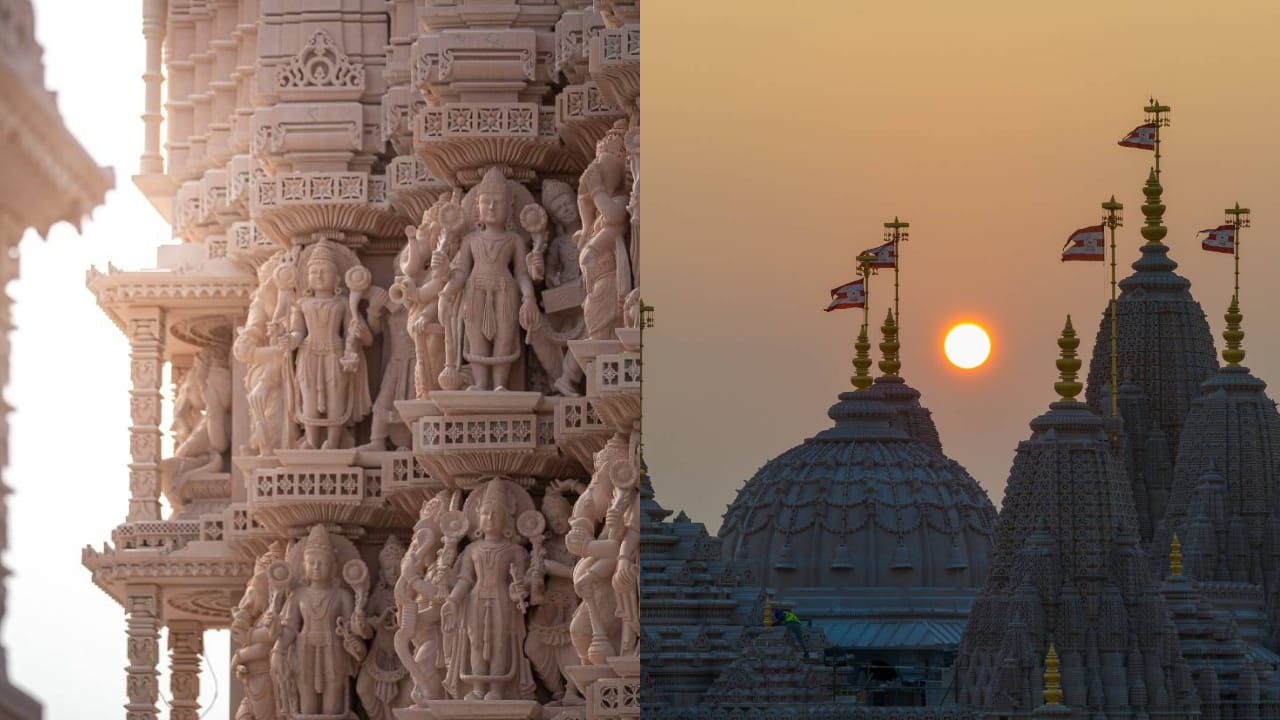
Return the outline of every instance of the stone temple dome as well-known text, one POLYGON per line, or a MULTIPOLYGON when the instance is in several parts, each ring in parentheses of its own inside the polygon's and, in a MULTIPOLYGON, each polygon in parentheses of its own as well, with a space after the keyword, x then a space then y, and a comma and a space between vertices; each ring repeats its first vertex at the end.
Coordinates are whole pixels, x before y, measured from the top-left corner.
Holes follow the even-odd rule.
POLYGON ((876 389, 842 393, 828 413, 836 424, 766 463, 744 486, 726 512, 720 533, 726 560, 749 565, 765 586, 783 591, 806 588, 903 588, 908 587, 969 588, 980 586, 988 568, 996 513, 986 494, 965 469, 929 444, 908 434, 898 408, 876 389))

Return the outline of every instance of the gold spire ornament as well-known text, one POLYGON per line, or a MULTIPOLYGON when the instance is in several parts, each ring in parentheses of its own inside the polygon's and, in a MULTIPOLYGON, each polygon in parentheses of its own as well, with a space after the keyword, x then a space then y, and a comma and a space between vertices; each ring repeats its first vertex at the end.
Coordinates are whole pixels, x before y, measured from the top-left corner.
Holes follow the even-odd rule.
POLYGON ((893 309, 894 315, 900 319, 899 296, 899 280, 901 256, 901 243, 906 242, 909 238, 908 230, 909 222, 900 221, 896 215, 892 221, 884 223, 885 232, 884 237, 885 241, 893 244, 894 258, 894 305, 893 309))
POLYGON ((1227 344, 1221 355, 1230 367, 1239 367, 1240 362, 1244 359, 1246 353, 1242 346, 1242 341, 1244 337, 1244 333, 1241 327, 1243 316, 1239 309, 1238 296, 1233 296, 1228 310, 1224 315, 1227 326, 1222 335, 1227 344))
POLYGON ((1170 575, 1175 578, 1181 577, 1183 573, 1183 560, 1180 540, 1175 532, 1172 537, 1170 549, 1170 575))
POLYGON ((1168 232, 1162 220, 1166 207, 1161 201, 1162 188, 1156 170, 1152 169, 1142 191, 1146 199, 1141 209, 1145 217, 1145 223, 1140 232, 1149 245, 1159 245, 1168 232))
POLYGON ((1170 125, 1168 115, 1171 109, 1168 105, 1161 105, 1157 99, 1150 97, 1148 105, 1144 107, 1144 111, 1147 115, 1147 122, 1154 125, 1154 157, 1155 165, 1153 171, 1158 181, 1160 173, 1160 128, 1170 125))
POLYGON ((1060 396, 1060 402, 1068 403, 1075 402, 1075 398, 1084 387, 1078 380, 1078 372, 1082 364, 1076 352, 1080 342, 1073 328, 1069 314, 1058 342, 1061 351, 1060 358, 1055 362, 1060 374, 1060 380, 1053 385, 1055 390, 1060 396))
POLYGON ((1228 208, 1224 211, 1226 218, 1225 222, 1234 228, 1232 253, 1234 258, 1234 296, 1239 296, 1239 264, 1242 229, 1250 226, 1250 209, 1241 207, 1237 201, 1232 208, 1228 208))
POLYGON ((772 627, 774 624, 771 596, 766 594, 764 605, 764 610, 763 625, 766 627, 772 627))
POLYGON ((1113 417, 1118 415, 1118 386, 1117 313, 1116 290, 1117 286, 1116 275, 1116 228, 1122 226, 1122 216, 1123 204, 1116 202, 1113 194, 1109 201, 1102 203, 1102 208, 1106 213, 1103 218, 1103 223, 1110 231, 1110 287, 1111 291, 1110 308, 1111 320, 1110 324, 1111 396, 1111 413, 1113 417))
POLYGON ((889 310, 884 323, 881 327, 882 335, 882 340, 879 346, 883 359, 878 363, 879 370, 886 376, 897 376, 901 366, 898 353, 900 346, 898 339, 898 329, 893 310, 889 310))
POLYGON ((868 353, 871 346, 868 337, 866 324, 864 323, 861 328, 855 347, 856 353, 853 362, 855 373, 850 379, 852 385, 858 390, 863 390, 871 386, 873 380, 868 372, 872 362, 868 353))
POLYGON ((1043 704, 1053 706, 1060 705, 1063 695, 1060 683, 1059 659, 1054 644, 1050 642, 1044 663, 1043 704))

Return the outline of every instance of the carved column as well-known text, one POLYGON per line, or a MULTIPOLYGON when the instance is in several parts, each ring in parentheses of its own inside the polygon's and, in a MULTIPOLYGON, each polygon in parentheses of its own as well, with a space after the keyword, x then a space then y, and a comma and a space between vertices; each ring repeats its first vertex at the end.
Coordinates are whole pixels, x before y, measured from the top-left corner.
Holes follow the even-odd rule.
POLYGON ((143 116, 145 127, 144 150, 140 160, 140 172, 145 175, 158 175, 164 172, 163 161, 160 151, 160 128, 163 116, 161 110, 161 88, 163 80, 162 63, 162 52, 164 37, 166 0, 144 0, 143 13, 143 33, 147 43, 146 60, 146 69, 143 77, 145 85, 145 110, 143 116))
POLYGON ((130 587, 125 606, 127 617, 127 651, 129 664, 127 668, 127 694, 129 701, 126 705, 126 720, 158 720, 157 701, 158 696, 159 620, 157 616, 158 590, 155 586, 130 587))
POLYGON ((159 426, 161 415, 161 378, 164 342, 163 312, 160 308, 140 309, 127 321, 131 347, 131 364, 130 491, 131 495, 127 522, 160 520, 159 492, 160 488, 158 469, 161 449, 161 432, 159 426))
POLYGON ((199 685, 200 659, 203 652, 203 628, 198 622, 187 620, 169 622, 168 644, 170 652, 170 668, 171 720, 199 720, 199 685))

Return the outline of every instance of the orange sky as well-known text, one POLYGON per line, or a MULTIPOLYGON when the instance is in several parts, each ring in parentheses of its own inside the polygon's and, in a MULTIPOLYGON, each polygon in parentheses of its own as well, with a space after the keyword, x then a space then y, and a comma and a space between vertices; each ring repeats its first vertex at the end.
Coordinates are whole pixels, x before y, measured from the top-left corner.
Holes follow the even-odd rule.
MULTIPOLYGON (((830 288, 852 279, 855 253, 881 243, 882 223, 897 214, 912 224, 903 253, 903 374, 935 414, 945 451, 969 469, 999 506, 1016 444, 1030 434, 1026 424, 1054 399, 1056 338, 1067 312, 1074 317, 1086 362, 1108 292, 1102 263, 1059 263, 1059 250, 1071 230, 1098 222, 1101 202, 1113 194, 1127 207, 1120 237, 1120 278, 1138 256, 1141 192, 1153 154, 1115 144, 1143 119, 1142 107, 1151 93, 1174 109, 1162 146, 1168 245, 1206 312, 1218 346, 1231 287, 1231 256, 1201 252, 1195 231, 1222 223, 1222 209, 1237 201, 1253 210, 1253 226, 1242 239, 1246 361, 1261 378, 1280 382, 1280 291, 1269 277, 1280 256, 1271 239, 1280 224, 1280 156, 1274 136, 1280 104, 1280 2, 1232 3, 1230 12, 1203 3, 978 2, 650 2, 644 6, 644 291, 656 309, 656 329, 646 334, 645 446, 659 501, 715 528, 726 505, 759 465, 829 424, 825 411, 847 384, 859 310, 823 313, 830 288), (943 331, 962 319, 983 323, 993 332, 993 359, 978 371, 956 371, 941 358, 943 331)), ((873 343, 893 289, 891 273, 872 279, 873 343)))

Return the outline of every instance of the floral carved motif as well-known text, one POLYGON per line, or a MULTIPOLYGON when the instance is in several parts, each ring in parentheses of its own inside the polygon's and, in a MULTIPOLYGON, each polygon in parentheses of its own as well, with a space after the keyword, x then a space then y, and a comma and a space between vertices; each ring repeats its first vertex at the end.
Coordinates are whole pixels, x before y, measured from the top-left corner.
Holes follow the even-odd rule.
POLYGON ((284 65, 277 68, 277 86, 282 89, 307 88, 340 88, 363 89, 365 85, 365 68, 360 64, 351 62, 350 58, 337 47, 328 33, 324 31, 317 31, 297 55, 284 65))

